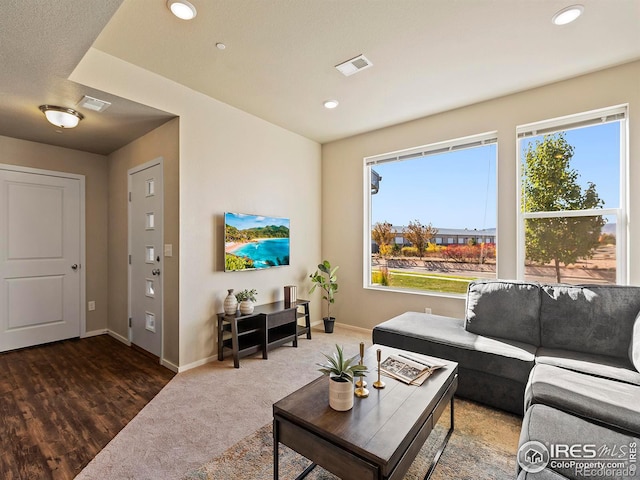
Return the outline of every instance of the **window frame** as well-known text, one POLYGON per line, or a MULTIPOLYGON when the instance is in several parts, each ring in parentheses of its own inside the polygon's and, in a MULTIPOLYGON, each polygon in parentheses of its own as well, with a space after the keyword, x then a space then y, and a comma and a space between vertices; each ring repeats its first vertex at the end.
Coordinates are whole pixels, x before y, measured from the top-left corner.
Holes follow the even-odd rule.
POLYGON ((623 104, 555 118, 522 125, 516 127, 516 157, 517 167, 516 171, 517 205, 517 260, 516 273, 519 280, 525 280, 525 223, 527 219, 544 218, 601 216, 616 216, 616 285, 629 285, 628 252, 628 220, 629 200, 628 189, 629 147, 628 143, 629 129, 628 104, 623 104), (523 168, 521 154, 522 140, 534 136, 553 133, 609 123, 616 121, 620 121, 619 207, 595 209, 555 211, 547 212, 524 212, 522 208, 522 180, 523 168))
MULTIPOLYGON (((496 198, 498 194, 498 131, 494 130, 477 134, 418 146, 365 157, 363 159, 363 265, 363 289, 376 290, 413 294, 457 298, 465 298, 463 294, 405 288, 396 288, 387 286, 373 285, 371 281, 372 271, 371 267, 372 251, 372 240, 371 236, 372 224, 371 217, 372 197, 371 193, 372 183, 372 171, 377 164, 408 160, 421 157, 446 153, 464 149, 479 147, 492 144, 496 144, 496 198)), ((496 257, 496 279, 498 276, 498 261, 496 257)), ((495 242, 497 246, 498 235, 496 227, 495 242)), ((443 236, 441 245, 448 245, 443 236)))

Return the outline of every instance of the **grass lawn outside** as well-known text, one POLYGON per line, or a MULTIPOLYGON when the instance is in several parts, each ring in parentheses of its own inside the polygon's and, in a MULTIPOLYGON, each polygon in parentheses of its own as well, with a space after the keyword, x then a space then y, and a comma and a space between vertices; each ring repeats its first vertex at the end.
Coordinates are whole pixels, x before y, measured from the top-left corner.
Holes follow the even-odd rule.
MULTIPOLYGON (((471 277, 465 277, 459 276, 429 273, 409 272, 396 269, 389 269, 389 287, 394 287, 415 289, 433 291, 447 293, 466 294, 469 283, 477 278, 471 277)), ((376 280, 376 273, 379 277, 379 272, 373 272, 373 279, 376 280)))

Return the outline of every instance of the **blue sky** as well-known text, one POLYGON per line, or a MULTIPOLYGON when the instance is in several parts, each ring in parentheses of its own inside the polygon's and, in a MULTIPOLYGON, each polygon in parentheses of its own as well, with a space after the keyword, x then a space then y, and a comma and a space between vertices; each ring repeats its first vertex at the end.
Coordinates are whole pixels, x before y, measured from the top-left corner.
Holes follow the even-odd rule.
MULTIPOLYGON (((589 181, 594 182, 599 197, 605 201, 604 208, 619 208, 619 184, 620 166, 619 162, 620 154, 619 144, 620 132, 620 122, 612 122, 606 124, 598 125, 566 131, 565 137, 568 143, 574 147, 574 155, 571 162, 571 167, 579 172, 578 182, 585 189, 589 181)), ((533 137, 529 141, 542 140, 542 136, 533 137)))
POLYGON ((411 221, 419 220, 423 224, 429 223, 438 228, 491 228, 496 226, 496 145, 481 147, 397 162, 376 165, 374 169, 382 176, 379 193, 372 196, 372 223, 388 221, 394 225, 406 225, 411 221))
MULTIPOLYGON (((382 176, 379 193, 372 196, 372 223, 387 221, 395 225, 405 225, 417 219, 424 224, 430 223, 436 228, 494 228, 496 224, 496 144, 398 162, 377 165, 373 168, 382 176)), ((575 147, 571 166, 580 173, 579 182, 585 188, 588 181, 594 182, 600 198, 605 199, 605 207, 616 208, 619 202, 619 122, 566 131, 566 140, 575 147)), ((543 137, 533 137, 527 141, 534 141, 543 137)))
POLYGON ((263 216, 243 214, 233 213, 225 213, 225 222, 241 230, 247 229, 248 228, 263 227, 270 225, 283 226, 289 227, 289 219, 285 218, 263 216))

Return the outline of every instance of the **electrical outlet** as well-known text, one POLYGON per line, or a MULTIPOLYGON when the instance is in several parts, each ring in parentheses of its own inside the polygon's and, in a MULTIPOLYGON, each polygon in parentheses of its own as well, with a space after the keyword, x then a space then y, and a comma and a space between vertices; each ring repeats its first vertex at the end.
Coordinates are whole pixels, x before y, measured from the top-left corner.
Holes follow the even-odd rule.
POLYGON ((432 312, 431 308, 429 307, 425 307, 425 313, 427 314, 431 314, 432 312))
POLYGON ((95 311, 96 305, 95 306, 95 301, 89 301, 88 304, 88 310, 91 311, 95 311))

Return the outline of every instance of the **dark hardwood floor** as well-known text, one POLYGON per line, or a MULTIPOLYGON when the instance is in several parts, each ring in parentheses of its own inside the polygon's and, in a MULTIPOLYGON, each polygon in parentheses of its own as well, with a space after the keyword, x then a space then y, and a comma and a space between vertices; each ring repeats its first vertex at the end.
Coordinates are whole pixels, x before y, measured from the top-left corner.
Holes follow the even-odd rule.
POLYGON ((89 462, 175 375, 143 353, 137 351, 106 335, 65 341, 0 354, 0 480, 18 480, 73 479, 89 462))

